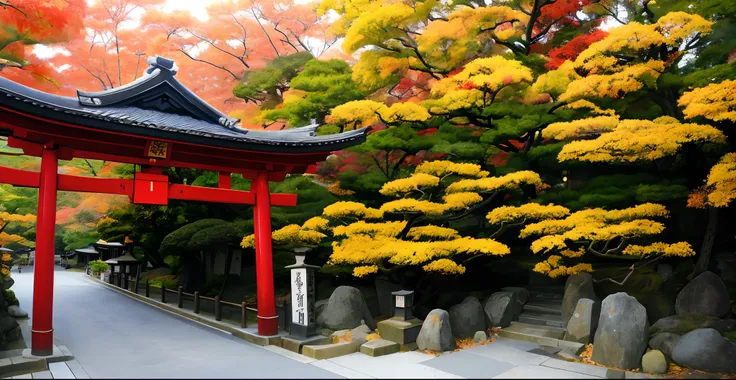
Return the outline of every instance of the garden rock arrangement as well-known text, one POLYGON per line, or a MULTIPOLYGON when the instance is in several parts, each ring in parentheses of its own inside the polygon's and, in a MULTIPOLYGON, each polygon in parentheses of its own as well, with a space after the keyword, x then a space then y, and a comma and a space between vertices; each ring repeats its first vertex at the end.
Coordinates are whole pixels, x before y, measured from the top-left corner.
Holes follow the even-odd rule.
POLYGON ((672 358, 677 364, 704 371, 719 373, 736 373, 736 343, 731 342, 723 338, 719 332, 711 328, 693 330, 682 336, 676 345, 672 353, 672 358))
POLYGON ((339 286, 332 294, 324 307, 320 306, 320 310, 317 314, 316 322, 318 326, 333 330, 353 329, 361 325, 363 320, 370 329, 376 329, 376 323, 371 314, 364 298, 359 289, 348 286, 339 286))
POLYGON ((600 315, 599 305, 593 300, 586 298, 582 298, 578 302, 573 314, 568 323, 564 340, 586 344, 590 343, 595 335, 600 315))
POLYGON ((668 358, 672 359, 672 352, 680 339, 680 335, 672 333, 666 332, 655 334, 649 341, 649 347, 655 350, 659 350, 668 358))
POLYGON ((492 294, 485 302, 483 308, 487 326, 496 327, 505 327, 509 326, 512 320, 520 314, 523 306, 522 302, 521 305, 517 299, 517 293, 509 291, 503 291, 492 294))
POLYGON ((450 315, 447 311, 440 309, 433 309, 424 321, 416 341, 419 349, 440 352, 449 351, 455 349, 456 345, 453 335, 450 320, 450 315))
POLYGON ((659 374, 666 373, 668 368, 667 360, 661 351, 657 350, 651 350, 644 355, 642 359, 642 368, 644 372, 659 374))
POLYGON ((603 365, 627 370, 640 368, 642 356, 646 350, 649 326, 647 319, 646 309, 634 298, 620 291, 603 299, 598 327, 595 336, 595 343, 593 349, 592 360, 603 365))
POLYGON ((567 323, 573 315, 579 300, 585 298, 592 300, 599 303, 599 299, 596 295, 593 285, 593 278, 591 274, 586 272, 572 275, 566 280, 564 293, 561 310, 561 318, 563 322, 567 323))
POLYGON ((711 316, 718 317, 724 317, 730 312, 730 302, 728 290, 724 283, 718 276, 711 272, 703 272, 686 285, 678 295, 675 306, 677 314, 690 313, 700 313, 711 316))
POLYGON ((736 331, 736 319, 723 319, 699 313, 685 313, 660 319, 651 326, 649 333, 653 335, 667 332, 682 335, 694 330, 704 328, 712 328, 723 334, 732 331, 736 331))
POLYGON ((483 308, 477 298, 473 297, 467 297, 463 302, 450 308, 449 313, 450 323, 453 335, 456 338, 461 339, 473 336, 478 331, 485 331, 486 327, 486 322, 483 308))

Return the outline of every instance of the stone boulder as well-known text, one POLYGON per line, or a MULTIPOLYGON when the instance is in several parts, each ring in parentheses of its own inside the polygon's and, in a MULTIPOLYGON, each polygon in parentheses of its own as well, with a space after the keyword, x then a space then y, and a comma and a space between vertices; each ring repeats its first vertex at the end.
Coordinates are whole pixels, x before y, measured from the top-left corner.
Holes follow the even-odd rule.
POLYGON ((694 369, 708 372, 723 373, 736 373, 736 343, 731 342, 723 338, 719 332, 714 329, 707 328, 694 330, 682 336, 673 351, 673 360, 679 365, 689 367, 694 369))
POLYGON ((456 344, 453 336, 449 313, 441 309, 433 309, 424 321, 416 341, 417 345, 420 350, 427 350, 439 352, 449 351, 456 348, 456 344))
POLYGON ((641 364, 641 359, 647 347, 647 343, 649 325, 647 320, 646 309, 635 298, 620 292, 608 296, 603 300, 597 330, 595 336, 592 356, 592 360, 603 365, 627 370, 639 368, 641 364))
POLYGON ((655 350, 661 351, 667 358, 672 359, 672 352, 680 339, 680 335, 672 333, 665 332, 654 335, 649 341, 649 347, 655 350))
POLYGON ((361 325, 361 321, 365 321, 365 324, 371 329, 376 329, 376 323, 371 314, 361 292, 356 288, 348 286, 340 286, 333 292, 324 308, 317 316, 316 321, 318 326, 334 330, 351 329, 355 328, 361 325))
POLYGON ((474 334, 473 339, 476 342, 480 342, 485 341, 489 338, 488 337, 485 331, 478 331, 474 334))
POLYGON ((7 290, 11 288, 14 284, 14 280, 13 278, 9 278, 5 280, 4 280, 2 284, 2 290, 7 290))
POLYGON ((666 373, 668 369, 668 365, 667 360, 662 352, 658 350, 651 350, 645 354, 642 358, 642 368, 644 372, 658 374, 662 374, 666 373))
POLYGON ((685 313, 663 318, 655 322, 650 329, 650 335, 666 332, 682 335, 697 329, 708 328, 712 328, 718 331, 722 334, 732 331, 736 331, 736 319, 722 319, 698 313, 685 313))
POLYGON ((500 289, 502 291, 506 291, 510 292, 515 293, 516 297, 517 307, 513 308, 514 314, 511 319, 516 321, 523 310, 523 306, 529 301, 530 297, 530 293, 526 288, 518 287, 505 287, 500 289))
POLYGON ((697 276, 681 290, 677 297, 675 306, 677 314, 690 313, 701 313, 707 315, 718 317, 723 317, 729 313, 730 306, 730 302, 728 290, 726 286, 718 276, 711 272, 706 271, 697 276))
POLYGON ((582 298, 578 302, 573 314, 568 323, 565 335, 564 340, 587 344, 591 342, 595 334, 600 315, 599 304, 590 299, 582 298))
POLYGON ((457 305, 453 306, 449 309, 450 323, 452 328, 453 336, 458 339, 462 339, 470 337, 474 335, 476 331, 484 331, 486 328, 485 314, 482 306, 476 297, 467 297, 463 302, 457 305))
POLYGON ((489 327, 505 327, 509 326, 512 320, 521 313, 521 309, 523 305, 519 306, 516 293, 505 291, 492 294, 484 303, 483 310, 485 314, 486 324, 489 327))
POLYGON ((584 272, 569 276, 565 285, 561 309, 561 318, 564 323, 568 322, 572 316, 579 300, 583 298, 591 299, 595 302, 599 302, 599 298, 596 296, 593 284, 593 279, 590 273, 584 272))
POLYGON ((7 343, 13 342, 21 338, 21 331, 19 323, 11 316, 7 313, 3 313, 0 316, 0 331, 4 337, 7 343))
POLYGON ((28 317, 28 313, 21 309, 18 305, 12 305, 8 307, 8 311, 9 315, 15 318, 26 318, 28 317))

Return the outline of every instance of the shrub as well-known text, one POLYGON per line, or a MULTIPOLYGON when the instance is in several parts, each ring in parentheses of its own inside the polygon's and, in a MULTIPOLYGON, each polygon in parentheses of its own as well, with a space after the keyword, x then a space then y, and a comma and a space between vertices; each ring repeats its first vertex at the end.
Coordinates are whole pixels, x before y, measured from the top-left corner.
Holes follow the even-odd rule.
POLYGON ((150 287, 156 288, 160 288, 165 287, 166 289, 175 290, 178 288, 179 282, 179 278, 174 275, 166 275, 164 276, 160 276, 149 279, 149 283, 150 287))
POLYGON ((19 301, 15 295, 13 290, 4 290, 4 296, 8 306, 12 306, 14 305, 19 306, 19 301))
POLYGON ((19 260, 20 265, 28 265, 29 263, 29 255, 27 254, 22 254, 24 255, 20 255, 19 260))
POLYGON ((109 269, 109 265, 103 261, 99 260, 96 260, 89 263, 89 266, 92 270, 95 275, 99 274, 108 270, 109 269))

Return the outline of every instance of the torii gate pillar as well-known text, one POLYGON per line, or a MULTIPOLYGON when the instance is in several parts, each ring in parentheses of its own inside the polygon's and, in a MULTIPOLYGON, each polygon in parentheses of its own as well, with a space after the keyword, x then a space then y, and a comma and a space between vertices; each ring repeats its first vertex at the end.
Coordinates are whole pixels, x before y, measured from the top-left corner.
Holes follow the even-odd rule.
POLYGON ((31 350, 33 355, 46 356, 53 354, 53 291, 54 281, 55 227, 56 216, 58 160, 57 153, 54 147, 45 146, 42 155, 39 189, 38 209, 36 231, 36 243, 32 319, 32 345, 31 350))
POLYGON ((271 218, 270 210, 271 206, 268 184, 268 171, 260 171, 252 183, 251 191, 255 194, 254 217, 254 232, 256 252, 256 265, 258 334, 262 336, 273 336, 278 334, 278 318, 275 307, 272 249, 271 218))

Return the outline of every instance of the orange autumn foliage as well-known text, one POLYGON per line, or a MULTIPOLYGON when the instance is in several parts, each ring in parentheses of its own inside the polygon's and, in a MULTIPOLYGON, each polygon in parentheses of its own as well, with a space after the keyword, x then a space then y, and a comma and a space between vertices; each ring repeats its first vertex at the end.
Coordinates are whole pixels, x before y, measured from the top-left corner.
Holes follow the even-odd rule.
POLYGON ((0 2, 2 8, 0 12, 0 75, 23 84, 37 86, 50 92, 57 88, 55 73, 46 63, 37 59, 32 55, 33 45, 59 42, 80 37, 83 30, 82 20, 85 14, 86 4, 84 0, 29 0, 8 2, 4 0, 0 2))

